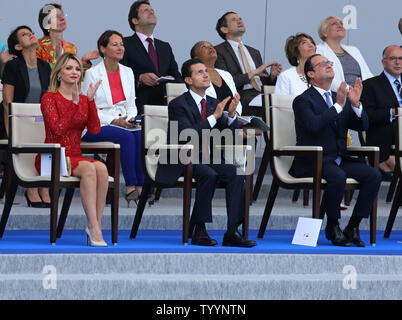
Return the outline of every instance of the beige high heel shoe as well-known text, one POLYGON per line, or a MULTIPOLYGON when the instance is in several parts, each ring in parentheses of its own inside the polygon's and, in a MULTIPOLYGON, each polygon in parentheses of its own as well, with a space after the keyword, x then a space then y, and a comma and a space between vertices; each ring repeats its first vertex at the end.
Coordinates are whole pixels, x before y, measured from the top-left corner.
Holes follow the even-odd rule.
POLYGON ((88 227, 87 228, 86 226, 85 231, 87 235, 87 246, 88 244, 88 240, 89 238, 90 246, 100 247, 104 247, 108 245, 107 244, 106 242, 102 240, 103 241, 94 241, 91 239, 91 235, 90 235, 88 227))
POLYGON ((129 208, 130 201, 134 201, 137 205, 139 198, 139 194, 137 190, 135 189, 125 195, 125 199, 127 202, 127 207, 129 208))

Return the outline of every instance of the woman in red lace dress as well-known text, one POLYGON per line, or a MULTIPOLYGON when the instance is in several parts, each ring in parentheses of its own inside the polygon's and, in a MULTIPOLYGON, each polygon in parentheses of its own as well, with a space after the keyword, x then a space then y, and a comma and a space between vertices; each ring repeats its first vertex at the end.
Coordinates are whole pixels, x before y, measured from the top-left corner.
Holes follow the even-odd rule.
MULTIPOLYGON (((80 177, 80 190, 83 207, 88 220, 88 225, 86 232, 90 239, 93 246, 107 246, 102 237, 101 222, 108 186, 108 172, 106 166, 101 162, 83 157, 80 149, 81 135, 85 126, 90 133, 97 134, 100 129, 100 122, 97 114, 97 110, 93 97, 101 82, 89 86, 87 96, 79 95, 83 75, 81 63, 77 56, 71 53, 65 53, 58 60, 51 74, 49 91, 41 98, 41 109, 44 120, 46 136, 45 143, 58 143, 65 148, 66 156, 70 157, 71 162, 72 176, 80 177)), ((35 163, 36 168, 40 173, 40 155, 37 155, 35 163)))

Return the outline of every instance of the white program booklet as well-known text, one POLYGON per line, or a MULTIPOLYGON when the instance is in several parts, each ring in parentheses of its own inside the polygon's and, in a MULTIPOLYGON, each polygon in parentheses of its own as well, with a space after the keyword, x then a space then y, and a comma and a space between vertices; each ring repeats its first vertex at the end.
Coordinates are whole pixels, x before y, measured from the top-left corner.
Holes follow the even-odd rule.
POLYGON ((322 219, 318 219, 302 217, 299 218, 293 239, 291 244, 316 247, 322 223, 322 219))
MULTIPOLYGON (((51 176, 52 155, 50 154, 41 154, 41 176, 51 176)), ((69 176, 67 168, 67 164, 65 154, 65 148, 61 146, 60 151, 60 176, 69 176)))

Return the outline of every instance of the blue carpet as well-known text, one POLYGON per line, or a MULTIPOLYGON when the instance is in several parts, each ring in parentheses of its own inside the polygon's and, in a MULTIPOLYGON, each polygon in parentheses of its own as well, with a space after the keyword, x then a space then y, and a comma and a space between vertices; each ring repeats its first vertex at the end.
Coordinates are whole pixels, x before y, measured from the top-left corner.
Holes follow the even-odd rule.
POLYGON ((129 240, 129 230, 120 230, 117 246, 111 245, 111 235, 109 230, 104 230, 104 237, 109 246, 101 248, 86 246, 86 236, 84 230, 65 230, 62 236, 53 247, 49 241, 49 230, 6 230, 3 237, 0 241, 0 254, 61 254, 84 253, 210 253, 240 253, 263 254, 330 254, 377 255, 402 255, 402 231, 393 231, 389 239, 384 239, 382 230, 378 232, 376 246, 370 246, 369 241, 369 235, 368 231, 361 230, 361 238, 366 243, 366 247, 360 248, 354 246, 346 248, 333 246, 325 237, 323 230, 319 238, 317 247, 300 246, 291 244, 294 232, 293 230, 267 230, 263 239, 257 239, 257 230, 250 230, 248 239, 257 240, 257 246, 253 248, 245 248, 225 247, 221 246, 224 231, 209 230, 209 235, 218 241, 218 245, 214 247, 204 247, 191 245, 191 238, 189 245, 185 246, 181 243, 181 230, 140 230, 135 240, 129 240))

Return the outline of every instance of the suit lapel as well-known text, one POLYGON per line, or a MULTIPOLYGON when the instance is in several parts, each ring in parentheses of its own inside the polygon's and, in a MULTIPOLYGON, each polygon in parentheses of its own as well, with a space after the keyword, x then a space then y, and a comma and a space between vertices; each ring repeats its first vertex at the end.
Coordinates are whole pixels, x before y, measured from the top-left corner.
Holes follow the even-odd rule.
POLYGON ((241 73, 242 71, 242 70, 236 55, 232 47, 228 41, 226 40, 224 43, 225 47, 226 45, 226 50, 228 51, 232 58, 235 64, 240 71, 241 73))
POLYGON ((21 56, 19 59, 18 70, 19 68, 18 72, 20 73, 24 83, 25 87, 25 94, 27 95, 29 91, 30 87, 29 80, 28 72, 28 68, 25 61, 23 57, 21 56))
POLYGON ((193 116, 196 123, 197 122, 202 121, 201 115, 197 105, 196 104, 195 100, 192 97, 190 93, 191 92, 186 92, 185 94, 184 92, 185 98, 189 107, 189 110, 193 116))
POLYGON ((102 89, 105 97, 106 97, 107 103, 110 106, 114 105, 113 104, 112 96, 111 94, 111 90, 110 86, 106 69, 104 63, 104 61, 101 61, 101 62, 98 69, 99 75, 98 79, 102 79, 103 80, 101 84, 102 89))
POLYGON ((389 81, 384 72, 382 72, 379 77, 381 85, 383 88, 384 95, 387 96, 392 97, 391 99, 393 102, 394 107, 397 108, 399 107, 399 104, 394 91, 389 81))
MULTIPOLYGON (((142 56, 141 60, 145 63, 147 64, 147 69, 152 70, 153 70, 154 73, 157 74, 153 63, 148 53, 140 39, 136 33, 134 33, 133 38, 136 44, 137 49, 138 47, 138 52, 136 52, 142 56)), ((154 42, 155 49, 157 52, 158 58, 159 60, 159 57, 158 52, 156 48, 155 41, 154 42)))

